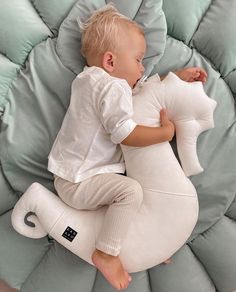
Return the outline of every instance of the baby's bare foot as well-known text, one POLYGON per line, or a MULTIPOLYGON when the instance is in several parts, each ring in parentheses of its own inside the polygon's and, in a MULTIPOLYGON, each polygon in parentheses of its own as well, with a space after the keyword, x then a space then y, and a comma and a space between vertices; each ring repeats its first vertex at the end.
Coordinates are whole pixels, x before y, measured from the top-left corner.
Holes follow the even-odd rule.
POLYGON ((131 280, 132 280, 130 275, 125 271, 121 262, 118 256, 113 256, 106 254, 99 250, 95 250, 92 256, 92 260, 94 264, 107 280, 112 286, 118 290, 126 289, 128 286, 131 280))

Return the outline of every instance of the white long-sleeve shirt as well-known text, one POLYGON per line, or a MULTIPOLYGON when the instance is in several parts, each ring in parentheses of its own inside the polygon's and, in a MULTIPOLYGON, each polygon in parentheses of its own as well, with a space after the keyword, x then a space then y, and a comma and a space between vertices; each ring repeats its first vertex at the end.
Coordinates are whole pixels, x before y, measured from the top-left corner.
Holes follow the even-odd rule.
POLYGON ((70 104, 49 156, 48 170, 58 176, 72 182, 79 182, 97 174, 104 173, 124 173, 125 169, 123 157, 119 143, 120 143, 132 132, 136 125, 132 118, 133 113, 132 98, 132 90, 125 80, 117 78, 111 76, 102 69, 97 67, 85 67, 84 71, 77 76, 72 84, 72 90, 70 104))

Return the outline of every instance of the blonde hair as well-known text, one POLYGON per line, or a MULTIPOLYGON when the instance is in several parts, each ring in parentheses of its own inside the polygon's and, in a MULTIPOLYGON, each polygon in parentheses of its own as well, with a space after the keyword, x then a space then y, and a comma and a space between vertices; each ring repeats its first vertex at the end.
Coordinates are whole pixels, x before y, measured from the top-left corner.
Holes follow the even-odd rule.
POLYGON ((81 53, 86 59, 90 56, 101 54, 107 51, 117 51, 118 39, 122 28, 126 26, 129 27, 129 26, 134 28, 143 35, 144 35, 143 29, 134 21, 125 16, 118 12, 118 11, 112 4, 108 4, 100 9, 96 10, 86 22, 82 23, 77 19, 82 35, 82 40, 81 53))

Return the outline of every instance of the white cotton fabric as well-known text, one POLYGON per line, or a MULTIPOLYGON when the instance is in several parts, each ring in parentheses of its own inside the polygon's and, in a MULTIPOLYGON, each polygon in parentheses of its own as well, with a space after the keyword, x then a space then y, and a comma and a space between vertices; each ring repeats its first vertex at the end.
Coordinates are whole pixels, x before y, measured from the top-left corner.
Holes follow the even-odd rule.
POLYGON ((132 97, 132 90, 125 80, 113 77, 100 68, 94 66, 92 67, 85 67, 84 71, 77 76, 72 84, 71 100, 62 125, 49 155, 49 160, 48 169, 56 175, 66 180, 73 182, 79 182, 97 174, 104 173, 124 173, 125 169, 122 153, 119 145, 135 128, 136 124, 131 118, 133 114, 132 97))

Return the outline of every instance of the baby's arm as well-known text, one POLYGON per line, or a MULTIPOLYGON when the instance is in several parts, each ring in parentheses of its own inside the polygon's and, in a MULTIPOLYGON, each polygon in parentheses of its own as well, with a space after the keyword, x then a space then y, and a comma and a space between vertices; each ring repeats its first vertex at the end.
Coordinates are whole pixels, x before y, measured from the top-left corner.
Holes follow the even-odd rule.
POLYGON ((134 130, 120 143, 124 145, 138 147, 142 147, 167 141, 171 141, 174 135, 175 129, 174 124, 168 119, 167 115, 166 110, 162 109, 160 112, 160 118, 161 126, 159 127, 152 127, 137 125, 134 129, 134 130))

